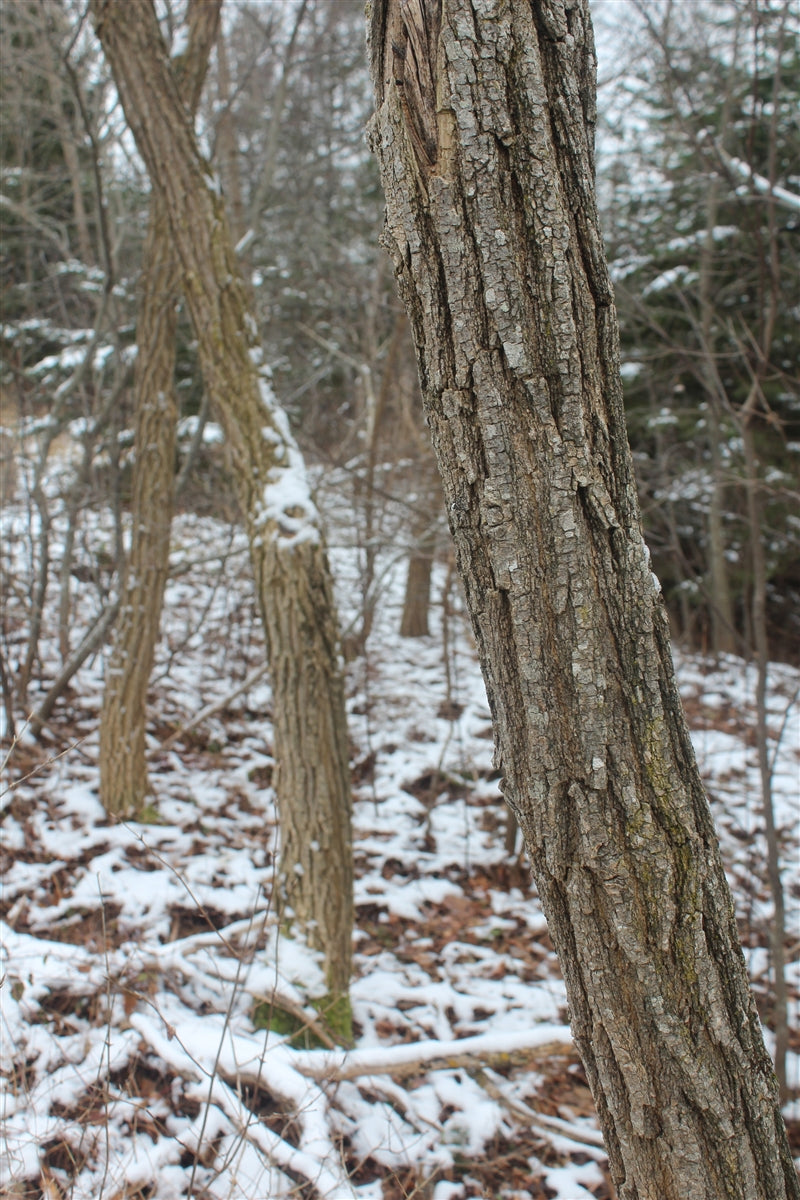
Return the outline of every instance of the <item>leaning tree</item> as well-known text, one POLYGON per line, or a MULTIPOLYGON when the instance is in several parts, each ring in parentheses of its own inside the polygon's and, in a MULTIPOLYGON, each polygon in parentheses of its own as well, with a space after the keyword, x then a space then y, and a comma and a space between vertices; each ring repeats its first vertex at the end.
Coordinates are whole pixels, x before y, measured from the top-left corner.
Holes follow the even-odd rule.
POLYGON ((710 811, 697 769, 674 678, 667 621, 642 534, 623 411, 616 313, 597 220, 594 190, 595 57, 587 0, 372 0, 368 29, 376 109, 370 136, 380 164, 387 204, 385 237, 414 330, 422 389, 493 716, 505 797, 522 828, 536 883, 564 972, 574 1034, 596 1102, 619 1195, 624 1200, 771 1200, 800 1194, 779 1110, 775 1077, 752 999, 710 811))
POLYGON ((196 335, 204 385, 223 421, 238 498, 246 525, 271 677, 281 853, 277 898, 282 919, 295 921, 324 953, 328 988, 327 1017, 337 1033, 347 1040, 351 1031, 348 991, 352 949, 353 896, 349 759, 344 694, 332 584, 319 515, 310 495, 303 462, 285 414, 275 403, 220 194, 201 155, 169 61, 152 0, 90 0, 95 27, 112 70, 129 123, 159 202, 163 205, 180 262, 181 286, 196 335))
MULTIPOLYGON (((123 576, 121 603, 105 671, 100 733, 100 798, 108 813, 139 816, 146 806, 149 790, 146 750, 147 691, 153 667, 169 564, 169 549, 175 485, 175 467, 179 405, 175 382, 176 344, 180 290, 180 260, 171 234, 165 201, 157 190, 152 200, 140 278, 136 336, 137 347, 134 392, 134 457, 131 504, 131 539, 123 576)), ((219 27, 221 0, 191 0, 187 14, 188 42, 185 54, 172 65, 187 111, 193 118, 199 103, 210 55, 219 27)))

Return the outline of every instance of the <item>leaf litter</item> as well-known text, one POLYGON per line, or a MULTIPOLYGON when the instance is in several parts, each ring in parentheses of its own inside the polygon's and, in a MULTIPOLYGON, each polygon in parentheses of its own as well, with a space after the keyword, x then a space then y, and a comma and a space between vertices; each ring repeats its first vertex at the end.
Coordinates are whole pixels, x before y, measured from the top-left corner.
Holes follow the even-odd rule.
MULTIPOLYGON (((506 817, 493 768, 490 715, 466 616, 441 570, 435 571, 431 637, 411 640, 397 636, 405 568, 400 554, 387 555, 379 573, 382 592, 366 653, 347 668, 354 793, 356 935, 352 999, 357 1044, 349 1053, 321 1044, 315 1002, 325 991, 319 956, 278 928, 270 905, 278 845, 268 684, 242 534, 211 519, 184 514, 175 520, 172 572, 151 695, 148 737, 153 803, 148 824, 111 821, 98 803, 97 730, 102 691, 103 656, 85 665, 56 715, 47 754, 24 732, 6 760, 2 787, 2 1116, 0 1186, 5 1196, 87 1199, 395 1200, 501 1197, 505 1200, 606 1200, 612 1191, 589 1088, 570 1039, 565 989, 534 887, 521 856, 506 849, 506 817), (290 1020, 292 1031, 257 1028, 256 1012, 290 1020)), ((768 927, 772 916, 755 752, 752 669, 733 657, 716 662, 677 653, 679 678, 734 893, 747 961, 769 1040, 768 927)), ((770 716, 776 809, 786 867, 798 859, 799 672, 776 664, 771 670, 770 716)), ((331 550, 343 627, 358 621, 360 553, 341 500, 331 550)), ((792 1019, 789 1082, 800 1085, 800 942, 787 965, 792 1019)), ((18 576, 24 571, 23 511, 9 506, 2 516, 18 576)), ((44 675, 55 675, 54 613, 49 611, 44 675)), ((787 885, 787 926, 797 929, 800 890, 787 885)), ((18 599, 9 602, 9 626, 22 640, 25 618, 18 599)), ((76 632, 90 618, 93 603, 77 595, 76 632)), ((796 1099, 785 1111, 794 1131, 800 1110, 796 1099)))

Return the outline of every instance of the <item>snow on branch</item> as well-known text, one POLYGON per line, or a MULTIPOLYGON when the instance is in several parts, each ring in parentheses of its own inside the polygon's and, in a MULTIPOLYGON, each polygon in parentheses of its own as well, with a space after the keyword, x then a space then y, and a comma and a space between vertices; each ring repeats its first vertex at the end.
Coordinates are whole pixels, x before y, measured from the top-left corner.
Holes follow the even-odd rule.
POLYGON ((708 140, 724 165, 731 173, 752 186, 755 191, 773 198, 781 207, 800 212, 800 195, 772 183, 765 177, 757 173, 744 161, 731 155, 709 135, 708 140))
POLYGON ((218 1064, 221 1074, 230 1074, 238 1081, 241 1077, 233 1060, 218 1047, 211 1063, 207 1062, 209 1048, 199 1044, 199 1037, 191 1038, 191 1030, 176 1031, 169 1027, 165 1037, 144 1014, 133 1013, 129 1023, 150 1048, 168 1065, 189 1083, 193 1097, 217 1106, 224 1112, 241 1136, 253 1144, 276 1166, 303 1177, 313 1184, 323 1197, 354 1200, 355 1192, 339 1166, 339 1155, 330 1137, 327 1121, 327 1100, 319 1090, 295 1073, 285 1069, 275 1072, 262 1056, 256 1077, 258 1085, 291 1102, 303 1131, 302 1145, 296 1148, 256 1120, 234 1091, 215 1070, 218 1064))
POLYGON ((398 1076, 412 1074, 423 1068, 428 1071, 474 1067, 488 1063, 503 1065, 519 1065, 533 1058, 572 1057, 576 1053, 569 1026, 543 1023, 526 1032, 512 1032, 489 1034, 447 1041, 435 1040, 351 1051, 287 1051, 288 1060, 298 1073, 319 1080, 349 1080, 368 1075, 387 1075, 398 1076))

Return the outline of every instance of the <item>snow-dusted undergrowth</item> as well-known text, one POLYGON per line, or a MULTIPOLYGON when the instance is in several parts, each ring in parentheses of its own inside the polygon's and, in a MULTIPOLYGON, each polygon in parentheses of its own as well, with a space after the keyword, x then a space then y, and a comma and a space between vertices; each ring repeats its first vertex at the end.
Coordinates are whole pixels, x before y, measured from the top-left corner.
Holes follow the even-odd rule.
MULTIPOLYGON (((149 825, 108 823, 97 800, 97 722, 102 686, 102 656, 85 666, 52 722, 60 738, 44 751, 23 734, 5 770, 3 806, 2 995, 3 1095, 0 1186, 17 1195, 113 1200, 120 1197, 362 1198, 559 1197, 564 1200, 609 1196, 605 1160, 583 1075, 570 1043, 564 990, 538 903, 524 868, 504 850, 505 819, 492 768, 489 712, 460 600, 449 595, 446 662, 442 647, 443 605, 436 603, 430 639, 402 641, 397 635, 404 569, 401 555, 384 554, 379 575, 383 592, 367 654, 349 667, 349 706, 354 768, 357 932, 353 1008, 358 1035, 355 1051, 295 1048, 284 1036, 254 1028, 254 1008, 266 999, 315 1025, 312 1001, 323 990, 319 963, 308 949, 278 932, 269 907, 277 840, 268 684, 262 679, 162 750, 166 739, 204 708, 232 693, 263 661, 242 537, 212 521, 184 515, 177 521, 161 651, 152 693, 151 762, 158 821, 149 825)), ((770 917, 752 726, 750 673, 737 659, 717 665, 680 657, 680 673, 701 766, 707 776, 759 999, 769 1001, 766 931, 770 917)), ((798 709, 784 719, 799 673, 775 667, 771 703, 778 823, 785 829, 787 865, 797 856, 798 709)), ((339 513, 332 554, 344 626, 354 619, 359 601, 358 554, 349 543, 346 510, 339 513)), ((17 579, 24 576, 23 512, 8 508, 3 518, 17 579)), ((6 624, 13 638, 24 638, 23 590, 8 599, 6 624)), ((75 638, 94 603, 78 595, 75 638)), ((47 633, 44 675, 56 673, 55 648, 47 633)), ((800 973, 796 956, 790 968, 795 1020, 800 973)), ((797 922, 798 893, 789 889, 791 921, 797 922)), ((446 573, 435 576, 434 600, 440 600, 446 573)), ((798 1058, 792 1055, 789 1078, 798 1085, 798 1058)), ((88 527, 85 554, 101 535, 88 527)))

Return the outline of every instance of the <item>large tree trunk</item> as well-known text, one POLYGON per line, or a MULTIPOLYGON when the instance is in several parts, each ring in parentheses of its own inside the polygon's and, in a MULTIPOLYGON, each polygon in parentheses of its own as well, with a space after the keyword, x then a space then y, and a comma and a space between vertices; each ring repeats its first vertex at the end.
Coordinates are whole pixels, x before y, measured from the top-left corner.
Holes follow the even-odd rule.
POLYGON ((91 0, 96 28, 115 76, 125 111, 156 192, 163 199, 181 264, 183 288, 197 338, 205 386, 223 420, 241 507, 245 518, 272 679, 278 800, 282 839, 281 869, 277 900, 284 919, 294 917, 311 942, 324 950, 333 1017, 344 1034, 349 1034, 348 988, 352 933, 352 859, 348 748, 338 635, 328 563, 318 515, 309 494, 303 462, 288 425, 271 392, 221 201, 197 147, 173 78, 151 0, 91 0))
POLYGON ((414 330, 422 388, 492 711, 506 799, 518 818, 566 981, 575 1037, 593 1090, 619 1195, 626 1200, 771 1200, 800 1194, 781 1121, 774 1075, 751 998, 717 841, 675 686, 667 624, 642 537, 623 411, 615 309, 598 227, 594 195, 595 56, 586 0, 373 0, 370 37, 377 110, 371 133, 387 198, 387 239, 414 330))
MULTIPOLYGON (((146 759, 145 728, 148 684, 152 673, 168 569, 170 533, 173 507, 178 402, 174 386, 177 307, 180 294, 180 261, 172 238, 164 200, 158 192, 154 193, 141 273, 134 400, 134 458, 130 548, 119 616, 105 674, 105 685, 100 727, 100 797, 107 812, 134 817, 143 811, 149 790, 146 759)), ((219 22, 221 0, 192 0, 188 15, 189 39, 187 54, 178 67, 178 87, 192 117, 196 111, 219 22)))

